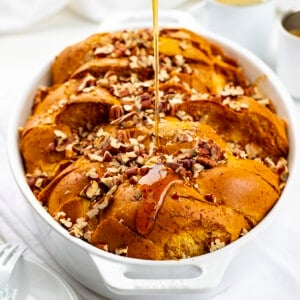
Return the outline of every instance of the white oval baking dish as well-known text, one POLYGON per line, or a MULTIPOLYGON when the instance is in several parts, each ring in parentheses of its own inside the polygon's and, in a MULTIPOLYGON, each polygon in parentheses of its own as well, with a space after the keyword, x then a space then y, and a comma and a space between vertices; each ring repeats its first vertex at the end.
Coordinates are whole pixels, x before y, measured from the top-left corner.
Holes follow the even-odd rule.
MULTIPOLYGON (((290 147, 289 160, 290 175, 286 186, 278 202, 264 219, 246 235, 229 245, 217 251, 201 256, 175 261, 151 261, 122 257, 98 249, 79 239, 73 237, 52 218, 37 201, 26 182, 19 147, 18 127, 24 124, 31 110, 32 99, 37 87, 42 84, 50 84, 50 67, 52 60, 47 62, 36 75, 34 80, 30 82, 15 107, 8 134, 8 152, 10 164, 15 178, 21 191, 32 208, 45 245, 54 258, 75 278, 84 285, 99 294, 114 299, 141 299, 167 297, 171 299, 186 298, 204 299, 225 289, 238 273, 238 269, 231 262, 244 245, 248 243, 260 233, 280 212, 280 207, 286 203, 295 180, 295 171, 298 164, 297 152, 299 153, 296 137, 296 123, 293 102, 286 90, 270 68, 250 52, 232 42, 204 30, 193 20, 191 16, 181 12, 170 11, 159 13, 164 20, 160 25, 175 27, 186 27, 204 36, 209 40, 221 46, 225 53, 237 59, 244 69, 248 78, 252 81, 261 78, 258 82, 259 86, 273 101, 279 115, 285 118, 288 124, 288 134, 290 147)), ((137 16, 130 15, 123 13, 110 16, 102 25, 99 31, 107 30, 112 31, 123 28, 128 28, 149 26, 151 19, 149 12, 141 13, 137 16)))

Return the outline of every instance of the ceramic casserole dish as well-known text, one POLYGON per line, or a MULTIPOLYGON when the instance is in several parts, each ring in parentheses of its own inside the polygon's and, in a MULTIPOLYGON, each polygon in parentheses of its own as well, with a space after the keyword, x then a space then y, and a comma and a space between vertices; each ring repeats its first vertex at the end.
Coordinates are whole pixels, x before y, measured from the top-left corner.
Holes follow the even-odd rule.
MULTIPOLYGON (((271 69, 264 63, 250 52, 234 43, 204 30, 186 14, 172 11, 160 13, 165 22, 160 26, 185 27, 198 33, 222 48, 226 54, 235 58, 245 71, 247 77, 252 81, 263 76, 264 80, 259 80, 258 84, 262 91, 270 97, 274 103, 278 115, 287 120, 289 144, 290 148, 288 162, 290 175, 285 188, 279 200, 265 218, 247 234, 222 249, 200 256, 174 261, 154 261, 137 259, 119 256, 106 252, 72 236, 55 221, 45 210, 36 199, 25 179, 24 170, 19 148, 19 133, 18 128, 24 124, 30 113, 34 94, 38 86, 50 84, 50 68, 52 60, 48 61, 40 70, 21 97, 15 107, 8 134, 8 152, 12 171, 20 189, 32 209, 42 236, 45 246, 56 260, 60 263, 67 272, 88 288, 103 296, 115 299, 141 299, 153 298, 153 295, 162 296, 168 296, 172 299, 183 297, 194 294, 197 299, 204 299, 210 295, 218 293, 227 287, 238 272, 230 263, 239 252, 242 247, 257 237, 280 212, 280 207, 286 203, 292 185, 295 180, 294 176, 297 157, 296 133, 294 111, 292 100, 281 83, 271 69)), ((128 28, 141 28, 150 25, 151 15, 147 13, 142 13, 137 17, 123 13, 111 16, 108 20, 104 21, 99 31, 111 31, 128 28)))

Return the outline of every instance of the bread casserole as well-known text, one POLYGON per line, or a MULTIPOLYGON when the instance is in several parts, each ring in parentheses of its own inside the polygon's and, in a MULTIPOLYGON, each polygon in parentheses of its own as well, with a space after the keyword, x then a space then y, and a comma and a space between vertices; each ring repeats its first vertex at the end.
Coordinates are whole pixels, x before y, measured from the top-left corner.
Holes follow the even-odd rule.
POLYGON ((157 260, 178 259, 195 256, 219 249, 244 235, 263 219, 279 198, 288 176, 287 157, 289 148, 286 130, 286 122, 277 115, 271 99, 261 93, 255 84, 248 81, 238 62, 224 54, 220 48, 198 35, 185 29, 161 29, 159 41, 160 58, 160 113, 159 138, 161 147, 156 148, 154 144, 154 98, 152 30, 140 29, 98 34, 65 49, 55 59, 52 66, 52 86, 39 88, 35 96, 31 115, 21 132, 20 146, 28 183, 37 198, 53 217, 74 236, 85 240, 103 250, 130 257, 157 260))

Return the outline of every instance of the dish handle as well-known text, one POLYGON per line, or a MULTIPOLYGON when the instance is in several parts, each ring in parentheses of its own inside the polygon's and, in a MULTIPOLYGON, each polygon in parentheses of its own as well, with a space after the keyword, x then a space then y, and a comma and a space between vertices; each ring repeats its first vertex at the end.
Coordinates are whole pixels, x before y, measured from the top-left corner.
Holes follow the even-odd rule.
MULTIPOLYGON (((137 12, 131 11, 126 11, 118 12, 111 14, 107 17, 102 20, 100 24, 99 31, 112 31, 127 28, 131 29, 148 27, 152 27, 152 11, 150 10, 146 11, 142 10, 137 12)), ((189 13, 177 10, 160 10, 159 13, 159 27, 183 27, 191 29, 195 31, 199 30, 201 26, 199 22, 189 13)))
POLYGON ((200 263, 193 259, 178 261, 176 266, 171 262, 163 262, 159 265, 155 261, 152 265, 150 260, 140 264, 136 263, 136 260, 126 263, 110 260, 90 253, 91 257, 95 263, 104 283, 108 289, 117 294, 124 295, 140 295, 169 294, 174 293, 178 294, 193 293, 204 293, 218 287, 222 279, 226 269, 232 259, 233 255, 227 252, 226 255, 217 256, 212 260, 200 263))

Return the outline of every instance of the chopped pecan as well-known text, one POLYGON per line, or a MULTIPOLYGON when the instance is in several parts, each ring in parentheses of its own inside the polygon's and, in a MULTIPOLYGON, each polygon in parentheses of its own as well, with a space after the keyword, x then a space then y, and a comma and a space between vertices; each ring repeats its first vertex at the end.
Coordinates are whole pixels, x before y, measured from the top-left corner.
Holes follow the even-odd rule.
POLYGON ((140 118, 136 111, 134 111, 120 117, 119 118, 112 121, 111 122, 112 125, 117 124, 118 124, 126 128, 132 127, 136 124, 137 124, 140 118))
POLYGON ((120 118, 124 115, 124 111, 122 106, 120 105, 114 105, 110 107, 109 114, 109 120, 111 121, 116 120, 120 118))
POLYGON ((192 159, 184 159, 177 162, 179 163, 179 164, 183 166, 183 168, 185 168, 187 170, 191 170, 193 166, 194 162, 192 159))
POLYGON ((166 161, 165 166, 170 168, 171 169, 175 172, 182 166, 178 163, 174 162, 167 162, 166 161))
POLYGON ((151 95, 147 92, 143 94, 142 94, 140 98, 141 100, 141 107, 143 110, 146 109, 153 108, 153 103, 151 95))
POLYGON ((216 166, 218 162, 222 161, 225 159, 224 152, 211 140, 207 141, 199 140, 197 146, 197 150, 198 154, 196 158, 196 161, 207 168, 211 168, 216 166))
POLYGON ((66 140, 67 138, 67 136, 63 131, 59 130, 54 130, 54 134, 57 139, 61 141, 66 140))
POLYGON ((125 173, 126 173, 127 178, 131 178, 130 177, 138 174, 138 168, 136 167, 131 167, 127 169, 126 169, 125 173))
POLYGON ((95 179, 99 178, 98 177, 98 174, 96 168, 92 168, 88 170, 85 175, 90 178, 95 179))
POLYGON ((103 160, 104 162, 108 162, 112 161, 113 157, 113 156, 109 151, 105 151, 103 156, 103 160))
POLYGON ((111 54, 114 50, 114 46, 111 44, 106 45, 97 47, 94 51, 94 55, 97 56, 104 56, 108 54, 111 54))
POLYGON ((105 135, 101 136, 99 138, 95 138, 93 142, 93 147, 100 150, 105 151, 109 148, 111 141, 110 136, 108 135, 105 135))
POLYGON ((129 180, 130 184, 134 184, 138 183, 138 177, 134 175, 130 177, 129 180))
MULTIPOLYGON (((96 83, 96 78, 90 74, 89 74, 85 76, 80 82, 77 88, 77 92, 81 92, 85 91, 85 89, 90 87, 94 87, 96 83)), ((86 91, 88 91, 87 89, 86 91)))
POLYGON ((128 143, 128 142, 130 138, 130 133, 129 131, 125 129, 126 130, 117 130, 117 140, 121 143, 128 143))
POLYGON ((91 180, 90 184, 85 187, 80 193, 80 195, 86 197, 88 199, 93 200, 98 196, 101 194, 101 190, 97 181, 93 180, 91 180))
POLYGON ((124 56, 127 52, 128 54, 127 50, 128 50, 125 44, 118 41, 119 42, 115 43, 114 48, 114 53, 116 57, 124 56))
POLYGON ((141 167, 139 170, 139 174, 142 176, 144 176, 149 172, 150 168, 151 167, 145 166, 141 167))
POLYGON ((115 254, 121 256, 127 256, 128 250, 128 246, 123 246, 125 247, 116 248, 115 250, 115 254))

